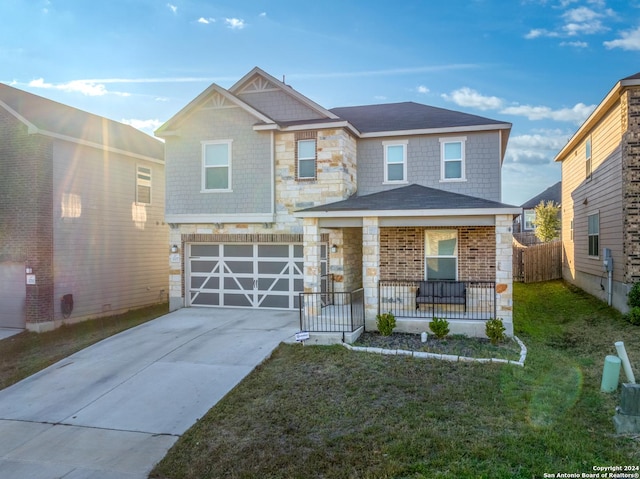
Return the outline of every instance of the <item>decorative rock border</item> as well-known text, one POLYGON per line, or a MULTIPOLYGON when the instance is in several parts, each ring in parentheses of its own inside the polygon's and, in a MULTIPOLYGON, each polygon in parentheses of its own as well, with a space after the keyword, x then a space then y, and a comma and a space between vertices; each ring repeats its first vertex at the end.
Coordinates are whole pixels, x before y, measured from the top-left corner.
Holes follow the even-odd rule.
POLYGON ((366 352, 385 355, 398 355, 411 356, 417 358, 427 358, 457 362, 501 363, 517 365, 523 367, 527 356, 527 349, 525 345, 517 336, 513 336, 514 340, 518 343, 521 349, 520 357, 518 361, 495 358, 474 358, 463 356, 416 351, 397 349, 387 349, 372 347, 367 347, 353 346, 347 343, 342 343, 343 346, 350 350, 355 351, 366 352))

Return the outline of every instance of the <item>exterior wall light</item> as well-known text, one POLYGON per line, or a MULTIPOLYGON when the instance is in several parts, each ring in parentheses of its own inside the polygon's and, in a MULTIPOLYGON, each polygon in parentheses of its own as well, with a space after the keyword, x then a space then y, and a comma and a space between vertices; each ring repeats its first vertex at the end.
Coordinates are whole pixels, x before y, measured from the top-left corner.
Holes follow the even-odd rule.
POLYGON ((334 245, 331 246, 331 253, 337 253, 338 249, 338 246, 334 244, 334 245))
POLYGON ((171 253, 177 253, 178 251, 178 246, 174 244, 174 245, 171 246, 171 253))

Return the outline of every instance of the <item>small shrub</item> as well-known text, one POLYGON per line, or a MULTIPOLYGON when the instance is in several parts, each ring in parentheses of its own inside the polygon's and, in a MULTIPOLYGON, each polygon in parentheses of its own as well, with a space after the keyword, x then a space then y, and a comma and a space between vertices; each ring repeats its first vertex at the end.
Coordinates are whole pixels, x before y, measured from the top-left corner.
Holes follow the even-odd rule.
POLYGON ((627 303, 631 308, 640 307, 640 282, 634 284, 628 294, 627 303))
POLYGON ((386 336, 390 336, 396 326, 396 320, 394 315, 390 312, 386 313, 376 315, 376 320, 377 328, 381 335, 386 336))
POLYGON ((495 345, 502 341, 506 338, 505 333, 505 328, 501 319, 497 318, 493 318, 488 320, 485 324, 485 334, 490 340, 493 345, 495 345))
POLYGON ((624 315, 624 319, 628 321, 630 323, 634 325, 640 325, 640 306, 636 306, 631 308, 629 312, 624 315))
POLYGON ((434 334, 437 339, 442 339, 448 335, 450 330, 449 327, 449 323, 446 319, 434 317, 430 323, 429 328, 434 334))

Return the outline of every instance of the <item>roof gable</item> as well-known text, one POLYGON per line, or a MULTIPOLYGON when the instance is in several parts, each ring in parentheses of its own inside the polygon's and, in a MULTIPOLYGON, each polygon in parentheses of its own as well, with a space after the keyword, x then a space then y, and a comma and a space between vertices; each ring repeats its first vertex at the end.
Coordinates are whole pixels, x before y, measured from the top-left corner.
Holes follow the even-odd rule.
POLYGON ((205 108, 224 108, 237 107, 241 108, 253 116, 258 120, 266 124, 275 124, 274 120, 265 115, 242 100, 216 84, 212 84, 154 132, 156 136, 163 137, 173 135, 180 126, 184 120, 200 109, 205 108))
POLYGON ((10 113, 27 127, 30 134, 39 134, 82 144, 164 161, 164 145, 158 140, 131 126, 74 108, 24 91, 4 84, 0 83, 0 106, 10 113))

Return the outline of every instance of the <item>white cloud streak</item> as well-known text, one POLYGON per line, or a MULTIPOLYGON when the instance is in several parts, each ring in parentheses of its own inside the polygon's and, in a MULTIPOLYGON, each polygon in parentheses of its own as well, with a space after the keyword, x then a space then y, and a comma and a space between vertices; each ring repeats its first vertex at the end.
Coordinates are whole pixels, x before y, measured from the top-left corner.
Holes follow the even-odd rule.
POLYGON ((479 93, 477 91, 467 87, 463 87, 448 94, 443 94, 441 95, 443 99, 450 101, 460 106, 476 108, 482 110, 496 110, 502 107, 503 103, 503 100, 494 96, 486 96, 479 93))
POLYGON ((505 159, 506 162, 520 164, 539 165, 552 163, 557 153, 566 143, 571 135, 559 130, 543 130, 530 134, 518 135, 510 137, 505 159))
POLYGON ((178 7, 175 5, 168 3, 167 6, 175 15, 177 12, 178 7))
POLYGON ((507 107, 501 110, 500 113, 526 117, 530 120, 548 120, 572 122, 580 125, 591 113, 595 109, 596 105, 586 105, 583 103, 579 103, 570 108, 563 108, 555 110, 546 106, 542 106, 520 105, 507 107))
POLYGON ((42 77, 31 81, 27 85, 33 88, 49 89, 62 91, 70 93, 80 93, 86 96, 103 96, 109 94, 113 94, 121 96, 130 96, 130 93, 112 91, 108 91, 104 84, 99 82, 87 80, 74 80, 66 83, 58 84, 46 83, 42 77))
POLYGON ((200 17, 197 21, 198 23, 205 24, 215 23, 217 21, 213 18, 208 18, 200 17))
POLYGON ((640 50, 640 26, 634 30, 626 31, 621 33, 621 38, 616 39, 611 41, 602 42, 607 49, 620 48, 624 50, 634 51, 640 50))
POLYGON ((225 22, 230 29, 235 29, 239 30, 245 28, 246 25, 243 19, 233 18, 225 18, 225 22))
POLYGON ((128 125, 145 132, 153 134, 153 132, 163 124, 163 122, 157 119, 149 119, 145 120, 135 119, 122 119, 121 122, 128 125))
POLYGON ((430 89, 423 85, 419 85, 417 88, 417 92, 421 94, 425 94, 429 93, 430 89))

